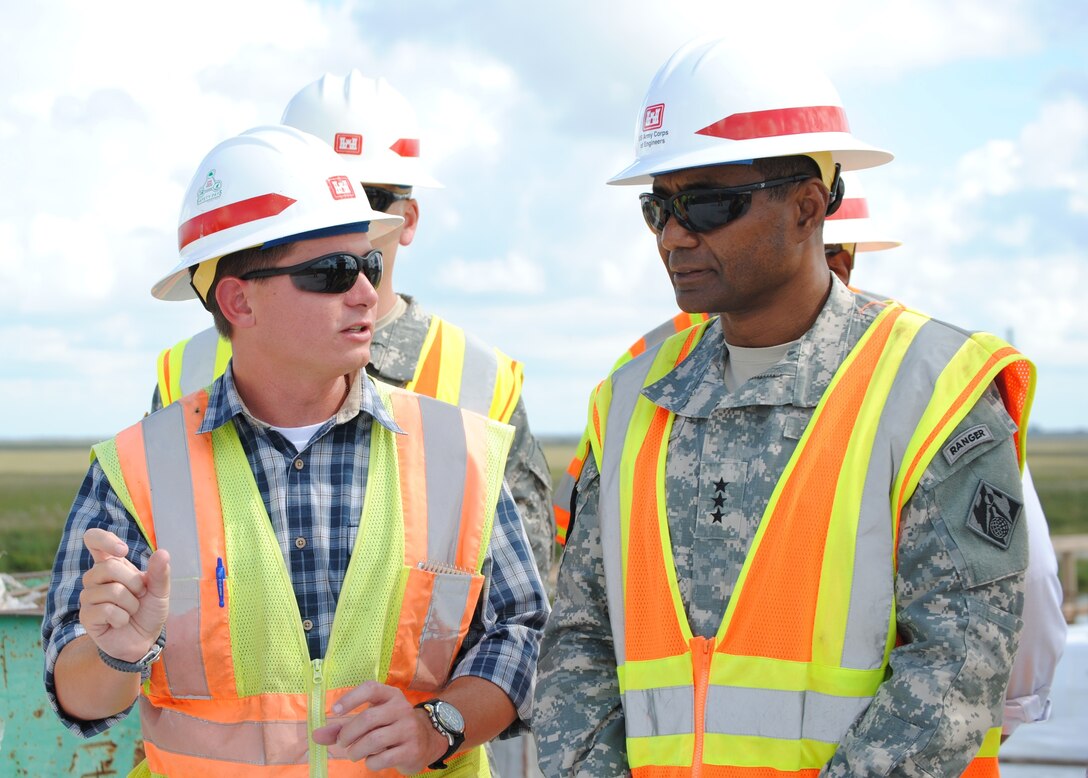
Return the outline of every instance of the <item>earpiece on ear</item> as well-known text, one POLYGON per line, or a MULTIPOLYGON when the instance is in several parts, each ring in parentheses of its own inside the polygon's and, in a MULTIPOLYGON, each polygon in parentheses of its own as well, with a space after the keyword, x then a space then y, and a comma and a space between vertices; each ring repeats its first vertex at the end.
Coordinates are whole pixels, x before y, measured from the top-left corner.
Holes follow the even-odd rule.
POLYGON ((835 173, 830 188, 830 195, 826 215, 830 216, 838 209, 843 201, 845 193, 845 185, 840 174, 841 165, 835 162, 835 173))

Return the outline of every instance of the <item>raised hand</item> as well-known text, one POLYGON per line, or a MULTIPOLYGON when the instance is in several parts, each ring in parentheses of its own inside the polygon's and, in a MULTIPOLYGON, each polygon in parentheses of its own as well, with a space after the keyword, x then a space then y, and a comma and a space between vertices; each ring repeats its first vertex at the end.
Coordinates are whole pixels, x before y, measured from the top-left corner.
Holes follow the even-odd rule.
POLYGON ((170 574, 169 553, 163 549, 156 550, 149 559, 146 573, 141 571, 126 558, 128 547, 116 534, 98 528, 90 528, 84 535, 84 543, 95 563, 83 576, 83 590, 80 597, 80 621, 90 637, 101 650, 118 660, 134 662, 142 658, 157 639, 165 623, 169 608, 170 574))

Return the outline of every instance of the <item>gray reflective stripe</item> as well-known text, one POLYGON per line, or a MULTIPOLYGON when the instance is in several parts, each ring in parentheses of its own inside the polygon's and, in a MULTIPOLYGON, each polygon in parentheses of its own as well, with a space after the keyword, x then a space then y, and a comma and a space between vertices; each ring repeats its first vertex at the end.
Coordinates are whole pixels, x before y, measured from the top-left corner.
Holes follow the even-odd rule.
POLYGON ((219 335, 216 329, 212 327, 194 335, 184 346, 181 371, 179 382, 182 396, 210 385, 215 379, 215 367, 219 342, 219 335))
POLYGON ((644 690, 627 690, 624 695, 624 713, 628 737, 638 737, 660 735, 690 734, 694 732, 694 689, 691 685, 683 687, 667 687, 644 690))
POLYGON ((171 574, 170 609, 166 624, 167 646, 162 658, 172 696, 179 698, 209 699, 210 695, 198 641, 168 641, 171 634, 192 634, 200 625, 200 593, 201 563, 208 567, 207 574, 214 575, 216 560, 201 560, 188 442, 184 419, 184 407, 178 403, 173 403, 142 420, 145 455, 157 547, 170 551, 171 574))
MULTIPOLYGON (((564 472, 558 484, 555 489, 552 504, 570 512, 574 511, 572 501, 576 484, 576 478, 571 476, 568 472, 564 472)), ((590 456, 588 450, 586 456, 590 456)))
POLYGON ((687 329, 690 324, 678 330, 674 321, 670 318, 641 337, 647 350, 660 343, 680 331, 687 329))
POLYGON ((426 457, 427 537, 428 561, 454 564, 456 560, 464 494, 464 484, 467 456, 464 428, 460 408, 420 395, 419 399, 426 457))
POLYGON ((612 395, 604 430, 604 446, 601 458, 600 479, 599 517, 608 604, 617 664, 622 666, 625 662, 625 619, 623 586, 620 483, 619 468, 628 426, 643 385, 660 349, 660 344, 641 359, 629 362, 611 375, 612 395))
POLYGON ((462 367, 461 380, 458 405, 486 416, 490 412, 498 370, 498 362, 493 351, 472 337, 466 334, 464 339, 465 343, 464 361, 462 367))
POLYGON ((438 690, 446 684, 454 660, 462 617, 468 605, 472 576, 467 573, 437 573, 435 577, 433 591, 426 619, 421 633, 415 674, 410 688, 414 690, 438 690))
POLYGON ((173 754, 197 757, 223 762, 257 765, 290 765, 308 763, 308 738, 307 721, 290 721, 218 723, 198 718, 170 709, 155 707, 146 696, 140 695, 140 712, 143 737, 159 749, 173 754))
POLYGON ((721 686, 711 686, 708 690, 705 719, 706 733, 766 737, 789 740, 802 738, 831 743, 838 742, 845 731, 872 700, 868 697, 838 697, 811 691, 801 692, 721 686))
POLYGON ((864 484, 856 543, 851 594, 841 660, 842 666, 857 669, 873 669, 883 665, 885 644, 894 597, 894 577, 892 571, 892 522, 890 500, 890 489, 902 464, 905 451, 931 398, 936 377, 952 358, 965 340, 959 332, 928 320, 918 331, 908 350, 892 385, 877 428, 864 484))

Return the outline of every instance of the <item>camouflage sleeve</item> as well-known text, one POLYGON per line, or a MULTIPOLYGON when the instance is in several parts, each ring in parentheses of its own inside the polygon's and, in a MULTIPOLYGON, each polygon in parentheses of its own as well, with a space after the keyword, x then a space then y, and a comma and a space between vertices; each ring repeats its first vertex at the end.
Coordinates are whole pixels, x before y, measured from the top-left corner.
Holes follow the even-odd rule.
POLYGON ((896 583, 897 628, 900 644, 890 653, 890 676, 880 687, 869 709, 851 726, 822 776, 959 776, 977 752, 987 731, 1001 724, 1005 692, 1022 627, 1024 572, 1027 565, 1027 541, 1020 473, 1012 437, 1014 426, 992 387, 939 450, 901 516, 896 583))
POLYGON ((516 430, 505 472, 505 476, 521 515, 541 579, 547 584, 550 578, 554 555, 556 529, 551 496, 551 477, 548 465, 540 445, 531 432, 523 401, 520 397, 509 422, 516 430))
POLYGON ((600 480, 593 459, 589 458, 579 480, 575 502, 578 519, 562 558, 553 609, 545 628, 538 669, 533 730, 536 737, 540 767, 544 775, 598 777, 627 775, 624 723, 620 701, 611 629, 608 618, 597 506, 600 480))

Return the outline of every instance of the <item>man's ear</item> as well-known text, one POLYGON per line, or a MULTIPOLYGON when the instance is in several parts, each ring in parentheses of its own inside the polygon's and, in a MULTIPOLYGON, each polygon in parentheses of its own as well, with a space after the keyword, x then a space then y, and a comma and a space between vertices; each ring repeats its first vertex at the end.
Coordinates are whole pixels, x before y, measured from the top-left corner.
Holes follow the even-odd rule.
POLYGON ((215 289, 215 298, 220 311, 234 328, 243 328, 252 327, 255 322, 255 317, 247 295, 248 291, 252 288, 252 282, 243 281, 234 276, 226 276, 219 280, 215 289))
POLYGON ((811 178, 799 184, 795 194, 798 215, 797 226, 802 232, 802 240, 807 240, 823 223, 828 206, 829 194, 825 186, 817 178, 811 178))
POLYGON ((398 241, 401 246, 408 246, 412 242, 419 220, 419 213, 418 202, 413 198, 405 200, 402 216, 404 221, 401 226, 398 241))

